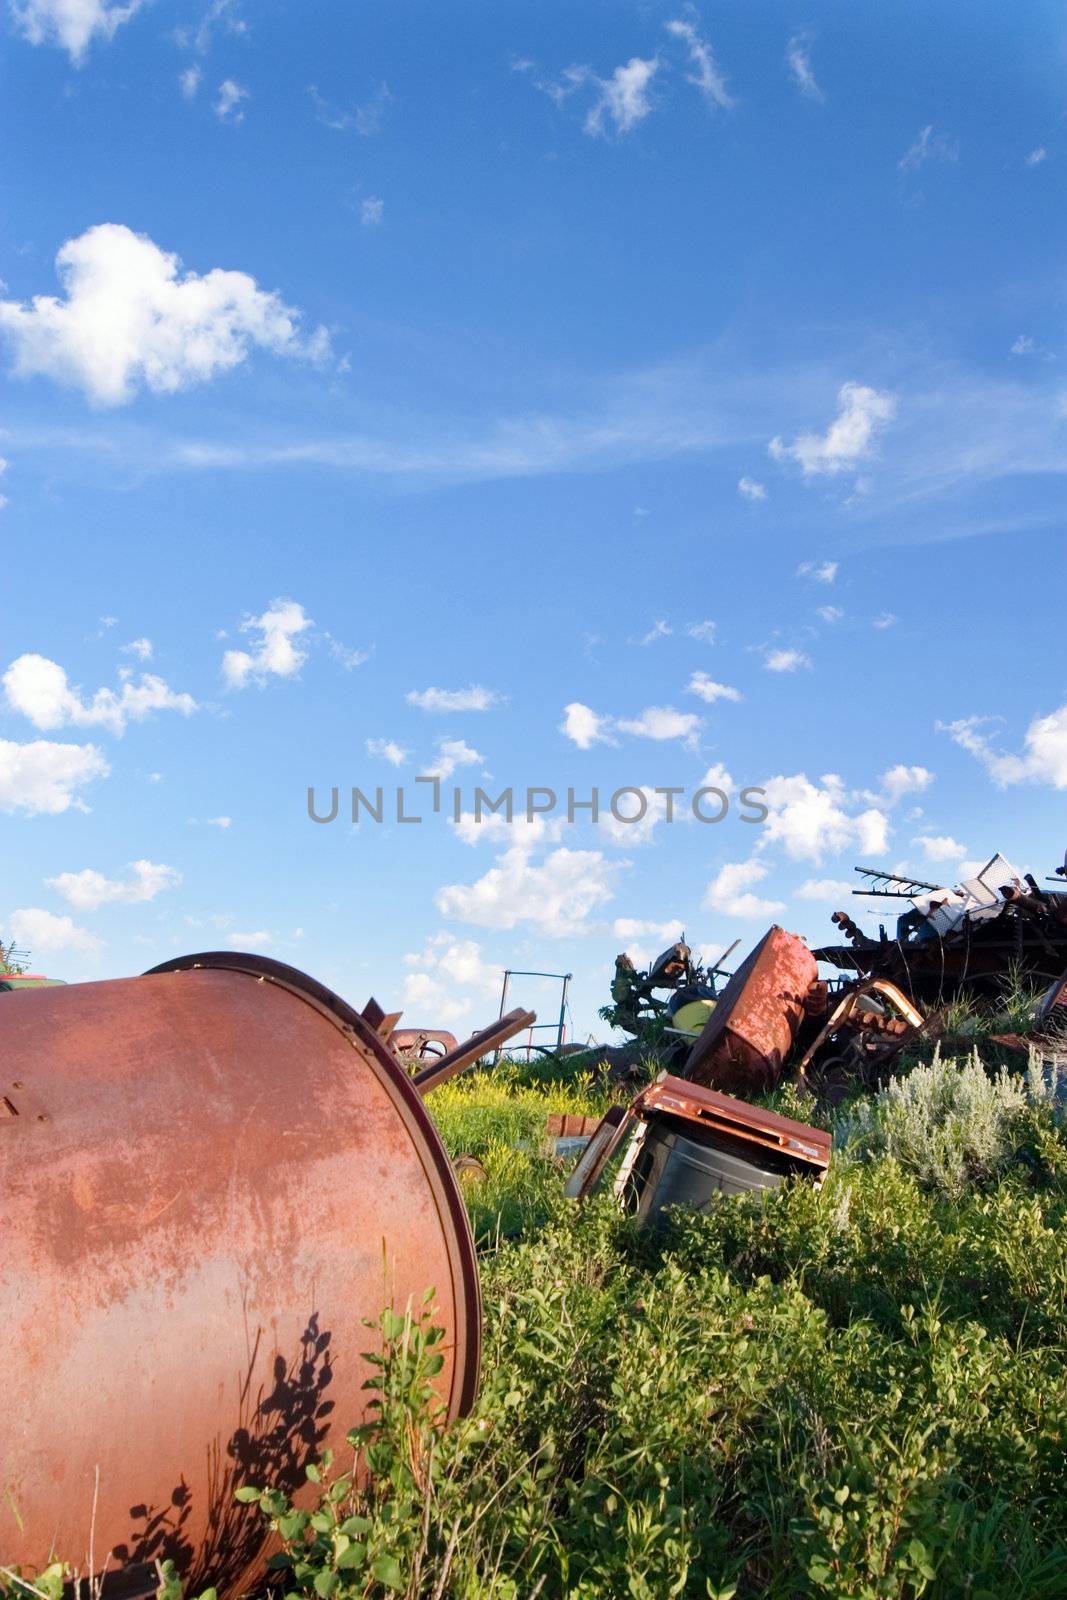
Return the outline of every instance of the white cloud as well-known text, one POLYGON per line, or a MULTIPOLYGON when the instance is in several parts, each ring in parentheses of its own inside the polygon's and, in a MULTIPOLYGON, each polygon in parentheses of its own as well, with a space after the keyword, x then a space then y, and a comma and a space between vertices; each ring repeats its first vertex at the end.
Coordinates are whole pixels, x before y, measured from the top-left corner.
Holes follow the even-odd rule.
POLYGON ((680 738, 690 742, 694 740, 701 725, 700 717, 693 713, 681 713, 670 707, 647 707, 636 719, 618 719, 617 726, 622 732, 659 741, 680 738))
POLYGON ((297 674, 307 658, 306 650, 293 641, 313 625, 300 603, 277 598, 260 617, 246 617, 240 625, 240 631, 261 634, 254 651, 226 650, 222 662, 222 670, 229 687, 242 688, 250 681, 263 684, 269 675, 287 678, 297 674))
POLYGON ((738 702, 742 699, 741 693, 734 688, 711 680, 705 672, 697 670, 693 673, 687 686, 687 691, 697 695, 709 704, 719 700, 738 702))
POLYGON ((805 476, 822 473, 835 474, 854 467, 856 463, 870 455, 876 435, 896 415, 896 400, 892 394, 853 382, 845 382, 838 392, 839 412, 825 434, 803 433, 787 446, 780 437, 772 439, 767 449, 776 461, 794 460, 800 465, 805 476))
POLYGON ((14 346, 16 372, 21 376, 42 375, 82 389, 93 403, 112 407, 130 401, 141 384, 156 393, 170 393, 206 380, 245 361, 252 345, 287 356, 321 360, 328 352, 328 336, 323 328, 305 339, 299 331, 299 314, 245 273, 215 268, 204 275, 180 274, 180 259, 121 224, 100 224, 62 245, 55 261, 65 297, 39 295, 28 304, 0 300, 0 330, 14 346))
POLYGON ((815 581, 830 585, 835 581, 839 568, 839 563, 827 560, 822 562, 810 561, 801 562, 797 570, 797 575, 810 578, 815 581))
POLYGON ((275 942, 273 936, 265 930, 259 930, 250 932, 235 933, 228 936, 227 941, 230 948, 241 951, 252 951, 269 947, 275 942))
POLYGON ((611 897, 617 868, 598 851, 575 851, 560 847, 548 852, 540 864, 531 863, 529 841, 522 838, 496 858, 496 865, 471 884, 442 886, 435 898, 440 913, 479 926, 510 928, 525 922, 552 936, 562 936, 586 932, 588 916, 611 897))
POLYGON ((707 101, 724 109, 730 109, 734 102, 727 89, 724 75, 716 62, 710 46, 700 35, 691 21, 676 19, 666 22, 665 27, 671 35, 683 41, 687 47, 693 70, 687 77, 687 81, 698 88, 707 101))
POLYGON ((1033 719, 1024 735, 1024 755, 998 753, 991 746, 987 735, 979 730, 992 719, 978 716, 960 719, 947 724, 937 723, 938 730, 948 732, 955 742, 979 760, 999 787, 1024 782, 1046 783, 1057 789, 1067 789, 1067 703, 1048 715, 1033 719))
POLYGON ((360 207, 360 217, 361 225, 365 227, 376 227, 381 225, 384 219, 384 199, 376 196, 368 196, 362 200, 360 207))
POLYGON ((822 621, 828 624, 833 624, 841 620, 844 614, 842 609, 833 605, 825 605, 817 608, 816 613, 822 621))
POLYGON ((179 75, 179 84, 183 97, 190 100, 196 97, 202 78, 201 68, 196 65, 191 65, 179 75))
POLYGON ((739 479, 737 487, 740 495, 752 501, 763 501, 767 499, 768 492, 765 486, 761 483, 748 476, 743 476, 739 479))
POLYGON ((58 663, 36 654, 24 654, 11 663, 2 679, 8 705, 25 716, 39 729, 50 730, 66 726, 104 726, 117 735, 123 734, 129 721, 140 721, 155 711, 173 709, 187 716, 198 708, 191 694, 174 692, 160 677, 144 673, 136 684, 127 669, 119 669, 120 686, 119 692, 106 688, 97 690, 90 701, 83 700, 80 689, 69 684, 66 672, 58 663))
POLYGON ((653 623, 652 628, 637 642, 642 646, 647 646, 655 642, 660 638, 672 636, 673 632, 671 625, 661 618, 653 623))
POLYGON ((371 756, 383 759, 395 766, 402 766, 410 755, 410 751, 395 741, 378 738, 370 738, 365 741, 365 748, 371 756))
POLYGON ((877 630, 883 631, 894 626, 897 620, 896 615, 887 611, 872 619, 872 626, 877 630))
POLYGON ((825 879, 809 879, 802 883, 795 892, 797 898, 809 901, 824 903, 847 904, 851 902, 853 889, 856 885, 847 881, 824 878, 825 879))
POLYGON ((749 891, 749 886, 760 882, 767 877, 770 869, 759 861, 752 860, 742 863, 727 863, 707 885, 702 905, 706 909, 741 918, 772 916, 786 909, 783 902, 761 898, 749 891))
POLYGON ((900 172, 916 171, 930 160, 953 163, 959 160, 959 146, 957 141, 943 134, 935 133, 932 125, 926 125, 919 133, 913 143, 897 163, 900 172))
POLYGON ((786 59, 795 83, 802 94, 806 97, 822 103, 826 97, 816 80, 805 40, 799 36, 793 36, 787 48, 786 59))
POLYGON ((153 646, 150 640, 143 637, 132 641, 121 647, 122 652, 135 655, 142 661, 150 659, 153 653, 153 646))
POLYGON ((116 4, 109 0, 11 0, 11 10, 14 22, 32 44, 53 43, 66 50, 74 64, 80 64, 92 40, 98 35, 109 41, 120 25, 130 19, 140 7, 142 0, 129 0, 124 4, 116 4))
POLYGON ((912 841, 921 846, 927 858, 934 862, 949 860, 960 862, 967 854, 967 846, 959 843, 950 836, 919 835, 912 841))
POLYGON ((595 743, 617 744, 610 732, 611 718, 599 714, 580 702, 572 702, 565 707, 563 720, 558 729, 580 749, 588 749, 595 743))
POLYGON ((42 740, 20 743, 0 739, 0 811, 11 812, 22 810, 30 814, 58 815, 72 807, 86 809, 76 792, 94 780, 106 777, 111 769, 96 746, 61 743, 42 740))
POLYGON ((687 626, 686 632, 688 637, 707 643, 713 643, 716 635, 716 622, 709 620, 704 620, 687 626))
POLYGON ((803 668, 809 668, 813 665, 807 655, 798 649, 788 648, 768 648, 765 653, 764 664, 767 670, 778 673, 787 672, 791 673, 803 668))
POLYGON ((1024 164, 1028 167, 1034 167, 1044 162, 1048 154, 1047 150, 1044 146, 1039 146, 1030 151, 1026 157, 1024 164))
POLYGON ((600 94, 585 119, 585 131, 593 136, 605 133, 605 118, 610 118, 618 133, 627 133, 652 110, 648 88, 659 64, 655 58, 645 60, 635 56, 626 65, 617 67, 609 80, 595 78, 600 94))
POLYGON ((701 781, 700 787, 720 789, 725 794, 730 795, 736 787, 735 781, 722 763, 716 763, 708 768, 701 781))
POLYGON ((216 827, 224 831, 230 828, 233 819, 225 815, 218 816, 206 819, 207 825, 216 827))
POLYGON ((839 777, 830 773, 814 783, 801 773, 787 776, 780 775, 764 780, 762 802, 768 807, 769 815, 760 827, 760 849, 780 844, 792 859, 820 862, 826 854, 836 855, 847 848, 853 848, 865 856, 877 856, 887 848, 888 820, 881 808, 871 807, 855 813, 847 808, 854 802, 839 777))
POLYGON ((469 1013, 474 999, 485 1004, 499 999, 503 969, 484 959, 481 945, 472 939, 460 940, 442 932, 429 939, 421 952, 408 954, 404 958, 405 965, 415 969, 405 976, 401 995, 404 1008, 422 1007, 430 1014, 425 1020, 452 1021, 469 1013))
POLYGON ((439 738, 436 742, 436 754, 424 769, 424 776, 436 776, 444 782, 459 766, 478 764, 484 762, 484 757, 461 739, 439 738))
POLYGON ((1032 336, 1020 334, 1012 344, 1010 348, 1012 354, 1017 355, 1034 354, 1038 348, 1032 336))
POLYGON ((181 885, 181 875, 174 868, 144 860, 131 862, 132 877, 125 880, 111 880, 94 869, 86 868, 79 872, 68 872, 46 879, 46 883, 57 891, 75 910, 92 912, 104 904, 134 904, 153 900, 163 890, 181 885))
POLYGON ((249 97, 249 90, 228 77, 219 86, 218 93, 214 108, 217 117, 222 121, 228 121, 235 124, 242 122, 245 114, 240 103, 249 97))
POLYGON ((326 631, 323 636, 331 657, 341 665, 345 671, 350 671, 364 664, 371 657, 374 647, 367 649, 346 646, 326 631))
POLYGON ((905 795, 925 792, 933 781, 934 775, 926 768, 916 765, 897 764, 883 773, 879 780, 880 794, 874 795, 865 792, 865 797, 873 800, 879 804, 896 805, 905 795))
POLYGON ((655 828, 672 817, 675 822, 690 823, 693 814, 681 799, 657 792, 653 786, 633 786, 632 790, 617 800, 617 809, 624 820, 620 820, 610 809, 610 804, 600 810, 598 828, 617 846, 628 848, 644 845, 651 842, 655 828), (639 801, 635 789, 643 797, 643 803, 639 801))
POLYGON ((612 924, 612 932, 615 937, 624 940, 631 940, 647 937, 654 937, 665 946, 678 941, 682 936, 683 923, 681 918, 666 921, 662 923, 630 918, 616 918, 612 924))
POLYGON ((57 916, 42 908, 23 908, 12 911, 6 922, 17 945, 30 949, 34 956, 69 951, 88 956, 95 956, 103 948, 102 943, 95 935, 79 927, 67 916, 57 916))
POLYGON ((472 712, 486 711, 499 703, 503 697, 497 692, 475 685, 463 690, 448 690, 432 687, 419 691, 409 691, 406 695, 407 702, 431 713, 472 712))

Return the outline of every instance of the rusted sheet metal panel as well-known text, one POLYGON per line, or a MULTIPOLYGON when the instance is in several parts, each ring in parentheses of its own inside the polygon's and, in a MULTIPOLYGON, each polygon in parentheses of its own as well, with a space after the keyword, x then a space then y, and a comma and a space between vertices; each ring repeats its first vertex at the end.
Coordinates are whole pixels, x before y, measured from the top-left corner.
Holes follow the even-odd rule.
POLYGON ((438 1316, 449 1330, 440 1385, 453 1414, 471 1402, 477 1381, 480 1323, 477 1272, 463 1202, 447 1158, 411 1081, 359 1016, 329 991, 282 964, 229 953, 194 957, 140 978, 46 989, 0 1004, 0 1089, 16 1113, 1 1119, 0 1367, 4 1393, 0 1453, 0 1561, 32 1568, 54 1552, 73 1562, 85 1561, 98 1474, 93 1538, 98 1568, 106 1551, 133 1587, 155 1558, 176 1558, 194 1594, 210 1581, 225 1595, 248 1589, 262 1570, 261 1519, 233 1503, 233 1487, 248 1480, 296 1488, 308 1461, 366 1415, 364 1351, 374 1346, 362 1319, 436 1288, 438 1316))
POLYGON ((832 1140, 829 1133, 684 1079, 664 1074, 638 1096, 631 1107, 632 1115, 647 1121, 654 1116, 670 1116, 693 1122, 708 1131, 736 1141, 739 1148, 750 1145, 794 1159, 821 1180, 830 1163, 832 1140))
POLYGON ((716 1088, 743 1093, 759 1092, 773 1085, 794 1042, 808 993, 818 973, 815 958, 801 939, 774 925, 731 977, 703 1031, 696 1040, 684 1067, 684 1077, 716 1088))

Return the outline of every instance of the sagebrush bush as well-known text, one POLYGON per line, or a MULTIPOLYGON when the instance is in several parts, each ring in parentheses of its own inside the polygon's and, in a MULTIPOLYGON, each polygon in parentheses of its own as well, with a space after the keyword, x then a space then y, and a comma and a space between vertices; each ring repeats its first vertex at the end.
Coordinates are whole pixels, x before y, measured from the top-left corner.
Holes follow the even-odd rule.
POLYGON ((986 1181, 1013 1164, 1030 1129, 1026 1113, 1045 1110, 1054 1100, 1054 1088, 1035 1067, 1025 1080, 1002 1069, 989 1074, 976 1053, 965 1061, 942 1060, 936 1052, 932 1063, 917 1066, 874 1095, 852 1103, 837 1120, 834 1132, 838 1147, 869 1158, 890 1156, 928 1185, 959 1194, 969 1183, 986 1181))

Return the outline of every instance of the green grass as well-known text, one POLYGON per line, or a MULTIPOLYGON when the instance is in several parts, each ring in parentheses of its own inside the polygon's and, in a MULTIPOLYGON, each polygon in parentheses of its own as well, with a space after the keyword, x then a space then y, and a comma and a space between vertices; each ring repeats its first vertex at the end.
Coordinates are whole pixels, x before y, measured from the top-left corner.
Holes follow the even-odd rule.
MULTIPOLYGON (((249 1491, 295 1552, 279 1593, 333 1600, 663 1600, 669 1596, 788 1600, 799 1596, 895 1600, 1062 1600, 1067 1591, 1067 1142, 1049 1081, 988 1075, 979 1062, 933 1060, 876 1095, 833 1112, 836 1153, 821 1193, 804 1184, 716 1203, 708 1214, 676 1213, 654 1234, 619 1213, 605 1195, 580 1206, 562 1197, 565 1168, 546 1148, 543 1123, 549 1111, 599 1112, 611 1097, 586 1080, 567 1086, 565 1063, 467 1075, 427 1099, 451 1153, 477 1155, 489 1180, 467 1190, 480 1249, 485 1315, 484 1378, 472 1415, 440 1433, 426 1405, 434 1342, 401 1316, 384 1323, 380 1424, 355 1440, 364 1471, 326 1485, 314 1518, 270 1492, 249 1491)), ((805 1110, 788 1087, 774 1099, 793 1115, 805 1110)), ((331 1470, 350 1474, 352 1455, 331 1470)))

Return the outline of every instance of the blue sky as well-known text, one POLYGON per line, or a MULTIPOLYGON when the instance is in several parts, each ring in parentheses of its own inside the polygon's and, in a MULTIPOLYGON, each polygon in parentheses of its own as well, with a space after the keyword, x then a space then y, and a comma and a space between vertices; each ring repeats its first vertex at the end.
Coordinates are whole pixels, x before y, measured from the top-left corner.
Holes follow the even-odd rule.
MULTIPOLYGON (((1061 7, 824 5, 467 5, 11 0, 5 16, 0 331, 5 552, 0 631, 0 930, 33 947, 35 968, 71 978, 126 974, 195 948, 257 948, 304 967, 359 1004, 372 992, 412 1022, 473 1027, 492 1014, 503 965, 574 971, 573 1029, 593 1031, 617 950, 649 956, 681 930, 710 955, 777 922, 824 943, 854 862, 887 863, 947 883, 997 849, 1043 876, 1067 844, 1067 671, 1057 618, 1063 583, 1067 399, 1064 359, 1067 32, 1061 7), (406 786, 412 811, 429 796, 415 775, 449 771, 469 814, 475 788, 553 786, 561 811, 535 823, 312 824, 305 791, 406 786), (731 803, 721 823, 666 822, 656 796, 642 827, 566 822, 566 791, 699 786, 720 785, 731 803), (765 786, 772 815, 761 827, 740 821, 742 787, 765 786)), ((552 1014, 553 996, 531 983, 514 994, 552 1014)))

